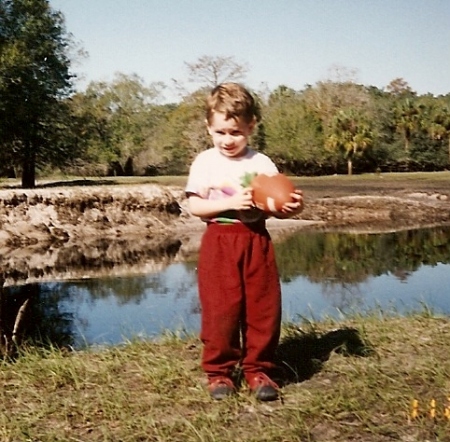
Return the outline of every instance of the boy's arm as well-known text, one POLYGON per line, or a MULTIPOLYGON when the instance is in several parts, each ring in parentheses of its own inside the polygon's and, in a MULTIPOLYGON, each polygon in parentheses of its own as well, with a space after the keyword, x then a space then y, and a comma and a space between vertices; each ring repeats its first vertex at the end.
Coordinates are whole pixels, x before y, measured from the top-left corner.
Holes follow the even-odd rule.
POLYGON ((215 216, 222 212, 230 210, 248 210, 253 208, 252 189, 250 188, 244 188, 228 198, 213 200, 204 199, 197 195, 192 193, 188 194, 188 207, 192 215, 204 218, 210 218, 215 216))

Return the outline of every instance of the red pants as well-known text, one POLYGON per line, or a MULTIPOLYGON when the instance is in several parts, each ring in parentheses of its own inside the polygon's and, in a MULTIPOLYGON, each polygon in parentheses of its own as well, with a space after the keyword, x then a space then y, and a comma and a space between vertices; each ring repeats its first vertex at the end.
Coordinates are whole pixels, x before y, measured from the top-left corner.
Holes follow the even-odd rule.
POLYGON ((217 376, 229 376, 236 365, 240 362, 245 374, 267 372, 275 366, 273 361, 280 334, 281 312, 281 290, 272 241, 264 225, 254 229, 243 224, 229 225, 210 224, 203 235, 198 266, 198 277, 199 293, 202 311, 201 339, 204 344, 202 362, 202 367, 210 378, 217 376))

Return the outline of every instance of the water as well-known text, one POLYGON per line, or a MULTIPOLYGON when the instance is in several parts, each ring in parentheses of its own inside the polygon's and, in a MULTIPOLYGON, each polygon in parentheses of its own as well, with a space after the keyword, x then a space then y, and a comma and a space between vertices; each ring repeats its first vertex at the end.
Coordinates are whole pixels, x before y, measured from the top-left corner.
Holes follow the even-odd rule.
MULTIPOLYGON (((385 234, 362 235, 334 233, 300 232, 275 246, 282 284, 284 321, 296 321, 302 318, 318 320, 327 316, 338 318, 347 314, 364 313, 375 308, 402 314, 427 307, 440 314, 450 315, 450 227, 385 234)), ((34 294, 30 309, 33 326, 27 331, 31 335, 48 335, 52 341, 76 347, 97 344, 115 344, 139 337, 155 337, 168 330, 175 332, 199 332, 200 310, 197 298, 196 273, 195 262, 170 263, 161 271, 144 275, 37 284, 26 287, 11 287, 7 293, 16 297, 25 290, 34 294)))

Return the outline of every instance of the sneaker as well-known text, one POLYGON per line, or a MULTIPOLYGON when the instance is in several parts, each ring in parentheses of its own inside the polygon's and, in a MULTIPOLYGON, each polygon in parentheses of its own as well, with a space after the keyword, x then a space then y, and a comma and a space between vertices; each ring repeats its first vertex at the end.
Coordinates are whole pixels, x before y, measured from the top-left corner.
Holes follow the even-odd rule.
POLYGON ((256 399, 263 401, 272 401, 278 399, 279 393, 279 386, 273 381, 265 374, 260 372, 254 374, 250 374, 246 376, 246 380, 251 390, 255 395, 256 399))
POLYGON ((208 389, 211 396, 213 398, 216 400, 222 400, 231 395, 235 393, 236 390, 233 381, 229 378, 224 376, 215 377, 210 379, 208 389))

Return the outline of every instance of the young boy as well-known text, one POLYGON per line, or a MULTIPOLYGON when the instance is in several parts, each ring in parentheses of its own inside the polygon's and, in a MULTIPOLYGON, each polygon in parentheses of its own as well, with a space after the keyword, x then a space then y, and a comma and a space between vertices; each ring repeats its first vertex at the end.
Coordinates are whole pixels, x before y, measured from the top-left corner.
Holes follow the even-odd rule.
MULTIPOLYGON (((257 122, 257 109, 252 95, 240 85, 235 83, 224 83, 213 89, 206 100, 206 124, 214 146, 199 154, 192 163, 186 188, 191 213, 208 223, 202 239, 198 267, 198 286, 202 312, 201 337, 203 344, 202 367, 208 377, 210 395, 215 399, 220 400, 237 391, 231 377, 235 367, 240 363, 246 381, 256 398, 262 401, 276 400, 278 396, 278 386, 268 375, 274 367, 274 356, 280 334, 281 312, 281 291, 272 242, 265 226, 266 215, 254 207, 251 190, 245 180, 249 175, 262 173, 272 175, 278 172, 274 163, 266 156, 251 149, 248 145, 248 140, 257 122)), ((285 218, 300 212, 303 207, 302 192, 297 190, 292 196, 295 202, 287 203, 276 217, 285 218)))

